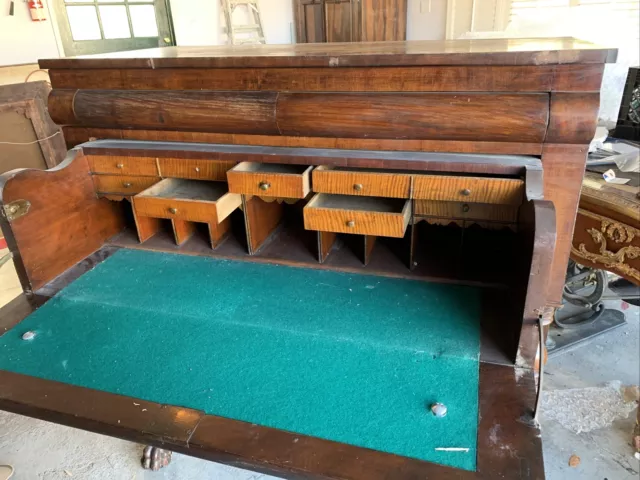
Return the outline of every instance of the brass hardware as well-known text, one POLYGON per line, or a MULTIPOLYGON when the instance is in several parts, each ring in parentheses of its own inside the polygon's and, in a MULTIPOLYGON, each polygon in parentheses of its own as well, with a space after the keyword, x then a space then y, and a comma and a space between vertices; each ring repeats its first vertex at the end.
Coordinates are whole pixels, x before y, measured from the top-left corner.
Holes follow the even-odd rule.
POLYGON ((178 209, 173 207, 172 207, 168 209, 171 214, 176 214, 178 213, 178 209))
POLYGON ((460 191, 461 195, 465 196, 469 196, 471 193, 471 191, 470 190, 465 188, 465 190, 464 188, 461 192, 460 191))
POLYGON ((119 169, 121 169, 125 166, 124 165, 123 163, 119 163, 115 166, 119 169))
POLYGON ((354 187, 354 190, 359 192, 360 191, 363 189, 363 185, 361 184, 354 184, 353 189, 354 187))
POLYGON ((166 44, 170 44, 171 42, 171 38, 169 37, 164 37, 163 40, 166 44))
POLYGON ((260 182, 259 184, 259 188, 264 191, 268 190, 271 186, 271 184, 267 182, 260 182))
POLYGON ((195 172, 200 172, 200 168, 198 167, 196 167, 194 168, 195 172))
POLYGON ((30 202, 26 200, 20 199, 9 203, 3 206, 2 212, 5 218, 10 222, 19 218, 28 213, 30 206, 30 202))
POLYGON ((355 226, 355 222, 356 221, 350 220, 346 222, 346 226, 351 228, 355 226))
POLYGON ((123 187, 125 188, 129 188, 133 185, 129 182, 123 182, 123 187))
POLYGON ((466 213, 470 210, 470 208, 468 204, 463 204, 462 209, 463 212, 466 213))

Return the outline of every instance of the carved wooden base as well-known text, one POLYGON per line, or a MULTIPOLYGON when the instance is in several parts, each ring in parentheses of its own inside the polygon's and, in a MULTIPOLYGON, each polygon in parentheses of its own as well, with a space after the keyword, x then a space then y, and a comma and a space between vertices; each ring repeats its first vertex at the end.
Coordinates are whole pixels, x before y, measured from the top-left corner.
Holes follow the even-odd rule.
POLYGON ((171 462, 172 451, 171 451, 152 446, 145 446, 141 462, 143 469, 149 469, 153 471, 157 471, 166 466, 171 462))

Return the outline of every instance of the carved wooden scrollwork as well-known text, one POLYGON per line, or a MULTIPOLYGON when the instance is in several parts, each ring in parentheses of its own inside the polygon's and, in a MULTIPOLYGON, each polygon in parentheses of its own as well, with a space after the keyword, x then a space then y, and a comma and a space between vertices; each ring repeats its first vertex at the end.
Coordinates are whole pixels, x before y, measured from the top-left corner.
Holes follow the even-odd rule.
POLYGON ((572 253, 577 257, 596 263, 602 264, 607 268, 629 276, 640 282, 640 271, 627 264, 627 260, 640 258, 640 247, 631 245, 624 246, 614 252, 609 249, 608 244, 608 240, 620 244, 628 244, 632 242, 636 236, 640 237, 640 230, 618 222, 581 210, 581 214, 601 221, 600 230, 593 228, 588 229, 587 231, 593 240, 598 246, 598 252, 589 252, 584 243, 579 244, 577 248, 572 245, 572 253))

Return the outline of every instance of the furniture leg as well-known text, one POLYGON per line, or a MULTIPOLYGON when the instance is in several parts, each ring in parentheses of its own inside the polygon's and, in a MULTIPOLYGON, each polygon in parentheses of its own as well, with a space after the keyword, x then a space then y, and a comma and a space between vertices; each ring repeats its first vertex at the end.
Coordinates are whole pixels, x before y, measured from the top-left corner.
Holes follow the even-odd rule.
POLYGON ((143 469, 148 469, 153 471, 157 471, 166 466, 171 462, 172 451, 171 451, 152 446, 145 446, 141 461, 143 469))

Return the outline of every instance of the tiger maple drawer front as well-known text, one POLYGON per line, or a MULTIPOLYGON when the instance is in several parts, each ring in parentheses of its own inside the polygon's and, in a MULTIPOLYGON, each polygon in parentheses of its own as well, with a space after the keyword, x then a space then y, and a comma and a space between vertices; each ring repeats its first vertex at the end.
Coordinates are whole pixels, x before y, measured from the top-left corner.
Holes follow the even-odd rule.
POLYGON ((396 198, 409 198, 411 179, 409 174, 378 171, 374 169, 360 169, 324 166, 319 166, 312 171, 313 191, 321 193, 354 195, 396 198))
POLYGON ((453 201, 457 202, 517 205, 522 204, 524 193, 524 181, 517 179, 493 178, 437 175, 414 175, 413 198, 421 200, 453 201))
POLYGON ((289 198, 305 198, 310 191, 310 173, 313 166, 241 162, 226 173, 230 192, 249 195, 289 198))
POLYGON ((404 236, 410 217, 411 207, 410 200, 395 199, 376 197, 361 197, 345 195, 317 193, 304 208, 304 223, 305 229, 327 232, 346 233, 400 238, 404 236))
POLYGON ((434 201, 428 200, 414 200, 413 211, 415 216, 461 219, 475 220, 505 223, 517 223, 518 219, 518 206, 475 203, 434 201))
POLYGON ((160 181, 160 177, 123 176, 103 175, 93 175, 92 178, 94 183, 95 189, 98 193, 129 195, 134 195, 139 193, 160 181))
POLYGON ((158 163, 160 170, 160 175, 164 177, 181 178, 201 180, 220 181, 226 181, 226 172, 237 164, 235 162, 212 160, 191 159, 171 158, 159 158, 158 163))
POLYGON ((156 218, 177 219, 195 222, 210 223, 220 223, 241 205, 241 195, 229 193, 226 184, 221 182, 210 182, 170 178, 162 180, 161 182, 133 197, 135 211, 137 215, 156 218))
POLYGON ((87 157, 90 169, 94 173, 121 175, 159 176, 155 157, 131 157, 103 155, 91 155, 87 157))

